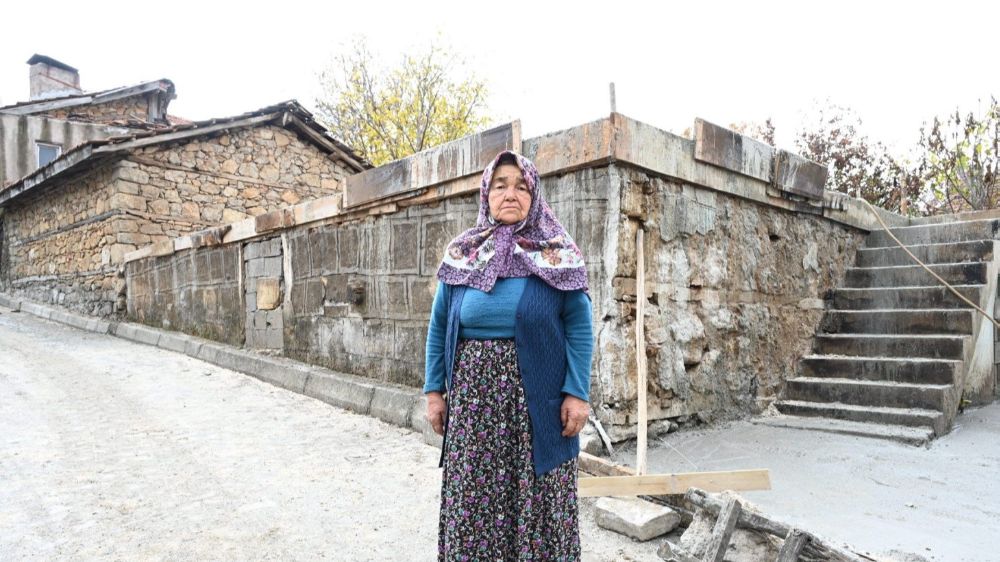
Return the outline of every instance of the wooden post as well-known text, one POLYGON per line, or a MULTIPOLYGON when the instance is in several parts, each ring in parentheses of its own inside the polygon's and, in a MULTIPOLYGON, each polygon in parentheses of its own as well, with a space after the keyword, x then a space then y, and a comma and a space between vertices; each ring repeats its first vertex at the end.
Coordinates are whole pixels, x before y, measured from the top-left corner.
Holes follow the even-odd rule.
POLYGON ((636 236, 636 319, 635 329, 637 373, 636 371, 638 416, 636 462, 636 474, 640 476, 646 474, 647 466, 647 366, 644 331, 644 306, 646 302, 644 276, 644 235, 643 226, 639 224, 636 236))
POLYGON ((703 557, 703 562, 722 562, 729 544, 730 537, 735 528, 742 509, 740 502, 731 497, 723 508, 719 516, 713 529, 712 535, 703 557))

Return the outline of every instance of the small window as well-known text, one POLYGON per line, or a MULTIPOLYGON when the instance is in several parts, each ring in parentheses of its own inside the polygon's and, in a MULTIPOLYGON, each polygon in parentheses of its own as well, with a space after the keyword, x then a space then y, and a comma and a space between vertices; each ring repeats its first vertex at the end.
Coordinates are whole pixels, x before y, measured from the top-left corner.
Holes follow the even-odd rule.
POLYGON ((62 149, 60 145, 49 144, 40 142, 36 142, 36 147, 38 167, 40 168, 48 164, 56 159, 61 155, 62 149))

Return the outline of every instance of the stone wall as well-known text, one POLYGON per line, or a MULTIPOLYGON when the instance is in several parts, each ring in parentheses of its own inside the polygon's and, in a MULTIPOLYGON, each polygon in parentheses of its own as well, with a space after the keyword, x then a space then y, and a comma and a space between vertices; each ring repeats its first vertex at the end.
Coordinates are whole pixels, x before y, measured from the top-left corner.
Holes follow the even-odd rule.
POLYGON ((340 179, 351 173, 342 162, 335 161, 288 130, 273 126, 240 129, 234 132, 165 147, 159 145, 138 149, 130 159, 135 169, 133 176, 121 178, 132 183, 126 190, 138 197, 129 203, 132 208, 160 216, 173 216, 201 224, 227 224, 311 199, 340 193, 340 179))
POLYGON ((114 208, 113 172, 109 167, 95 170, 51 191, 31 196, 7 208, 2 217, 4 223, 2 244, 6 252, 5 283, 10 290, 29 299, 60 304, 74 310, 90 314, 110 314, 124 288, 124 281, 117 273, 117 264, 121 263, 125 248, 119 245, 116 234, 121 216, 114 208))
POLYGON ((84 104, 46 111, 44 115, 56 119, 79 121, 91 123, 120 124, 131 122, 149 123, 149 111, 150 105, 149 96, 158 94, 146 94, 133 96, 102 103, 84 104))
POLYGON ((838 285, 863 239, 863 232, 812 215, 788 212, 689 184, 669 180, 635 169, 616 167, 622 192, 617 239, 617 259, 611 283, 612 298, 604 301, 602 318, 598 318, 598 354, 595 365, 594 403, 616 439, 634 435, 635 378, 629 375, 635 363, 636 230, 643 224, 647 301, 644 326, 648 363, 650 420, 679 420, 725 418, 763 411, 780 393, 784 379, 794 375, 798 359, 809 351, 824 308, 824 295, 838 285))
POLYGON ((2 220, 6 223, 4 246, 10 253, 6 277, 11 289, 27 298, 58 304, 89 314, 110 315, 125 312, 125 281, 120 268, 126 253, 205 228, 230 223, 305 201, 338 194, 345 167, 283 128, 264 126, 186 142, 137 148, 122 159, 110 161, 84 174, 66 178, 61 184, 12 203, 2 220))

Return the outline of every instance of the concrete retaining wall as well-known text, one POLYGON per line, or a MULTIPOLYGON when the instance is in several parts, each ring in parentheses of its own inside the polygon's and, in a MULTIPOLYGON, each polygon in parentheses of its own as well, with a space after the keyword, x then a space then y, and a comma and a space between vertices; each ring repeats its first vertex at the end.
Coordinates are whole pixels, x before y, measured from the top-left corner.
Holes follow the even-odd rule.
MULTIPOLYGON (((694 143, 616 116, 608 120, 523 142, 522 151, 535 159, 543 175, 541 190, 588 259, 594 309, 596 350, 593 367, 592 405, 616 441, 634 435, 635 386, 635 233, 640 226, 646 230, 646 350, 650 366, 650 416, 655 428, 744 415, 766 409, 810 345, 824 306, 824 294, 839 283, 872 219, 850 200, 809 201, 742 174, 694 161, 694 143)), ((478 178, 470 171, 443 184, 365 206, 344 210, 340 201, 321 201, 234 225, 217 246, 196 247, 206 241, 186 238, 138 252, 127 258, 129 319, 276 353, 377 382, 419 388, 423 378, 423 352, 437 266, 447 241, 475 222, 478 178)))

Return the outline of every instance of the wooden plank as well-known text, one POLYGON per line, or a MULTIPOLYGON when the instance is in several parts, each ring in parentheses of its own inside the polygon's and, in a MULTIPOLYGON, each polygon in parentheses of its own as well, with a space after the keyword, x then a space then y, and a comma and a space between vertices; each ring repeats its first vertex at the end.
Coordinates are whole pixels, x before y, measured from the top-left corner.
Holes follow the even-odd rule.
POLYGON ((201 127, 190 127, 177 132, 160 134, 156 134, 118 143, 103 145, 93 150, 94 154, 113 153, 149 145, 185 139, 190 137, 204 135, 222 130, 239 128, 257 125, 275 120, 281 117, 279 113, 272 113, 259 116, 222 122, 214 125, 201 127))
POLYGON ((771 489, 769 471, 765 469, 644 475, 579 478, 579 497, 654 495, 683 494, 693 487, 712 492, 719 492, 727 490, 738 491, 767 490, 771 489))
POLYGON ((598 476, 635 476, 635 471, 630 467, 616 464, 597 456, 581 451, 578 458, 579 469, 590 474, 598 476))
POLYGON ((797 529, 791 529, 785 539, 775 562, 797 562, 801 551, 805 545, 808 535, 797 529))
POLYGON ((344 207, 348 209, 398 194, 421 189, 466 176, 480 174, 498 153, 506 149, 520 151, 520 125, 518 121, 514 122, 437 146, 399 160, 345 178, 344 195, 344 207))
POLYGON ((722 562, 729 544, 729 540, 736 527, 737 522, 742 509, 740 502, 734 498, 730 498, 725 505, 717 520, 703 558, 703 562, 722 562))
POLYGON ((648 427, 647 406, 647 366, 644 327, 645 282, 644 275, 644 234, 643 227, 639 223, 636 235, 636 306, 635 335, 636 361, 637 407, 638 405, 636 468, 637 475, 645 475, 647 467, 647 431, 648 427))

